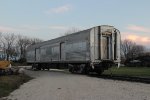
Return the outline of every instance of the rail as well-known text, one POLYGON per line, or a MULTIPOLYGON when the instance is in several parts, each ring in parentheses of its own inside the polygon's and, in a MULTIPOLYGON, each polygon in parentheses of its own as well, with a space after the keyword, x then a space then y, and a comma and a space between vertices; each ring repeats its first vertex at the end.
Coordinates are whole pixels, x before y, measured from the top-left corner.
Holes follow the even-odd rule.
POLYGON ((150 84, 150 77, 138 77, 128 76, 114 75, 99 75, 101 76, 94 74, 88 76, 93 77, 95 77, 105 79, 118 80, 124 81, 137 82, 150 84))

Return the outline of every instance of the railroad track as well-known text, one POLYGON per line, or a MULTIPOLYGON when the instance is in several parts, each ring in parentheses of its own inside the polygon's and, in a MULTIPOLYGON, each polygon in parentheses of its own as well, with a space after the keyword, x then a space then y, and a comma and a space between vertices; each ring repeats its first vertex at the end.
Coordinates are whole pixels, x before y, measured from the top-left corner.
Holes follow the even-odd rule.
MULTIPOLYGON (((95 77, 105 79, 118 80, 124 81, 137 82, 150 84, 150 76, 149 78, 147 77, 136 77, 130 76, 116 75, 103 75, 105 74, 100 75, 94 73, 87 75, 90 77, 95 77)), ((69 71, 64 71, 67 72, 69 71)), ((78 74, 77 72, 76 74, 78 74)))
POLYGON ((137 82, 150 84, 150 78, 142 77, 136 77, 128 76, 114 75, 100 75, 100 76, 95 74, 91 74, 93 75, 90 75, 90 77, 96 77, 105 79, 118 80, 124 81, 137 82))

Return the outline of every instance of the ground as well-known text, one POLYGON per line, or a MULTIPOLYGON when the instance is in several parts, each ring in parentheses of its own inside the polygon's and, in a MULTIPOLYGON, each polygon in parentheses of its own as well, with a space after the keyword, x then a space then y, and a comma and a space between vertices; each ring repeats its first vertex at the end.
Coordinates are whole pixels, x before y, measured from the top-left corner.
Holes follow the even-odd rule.
POLYGON ((104 70, 106 71, 102 74, 109 75, 110 75, 110 70, 112 73, 112 75, 116 75, 127 76, 132 76, 141 77, 145 77, 150 78, 150 67, 124 67, 116 68, 118 67, 113 67, 108 70, 104 70))
POLYGON ((150 85, 148 84, 132 82, 120 81, 105 79, 98 78, 85 75, 71 74, 65 71, 56 70, 46 71, 34 71, 26 70, 26 73, 31 76, 35 78, 34 79, 24 84, 18 89, 13 92, 7 97, 2 99, 15 100, 150 100, 150 85))
POLYGON ((21 85, 26 82, 27 82, 32 79, 32 78, 24 74, 17 74, 13 75, 0 75, 0 98, 6 96, 8 96, 11 92, 20 87, 20 85, 21 85))

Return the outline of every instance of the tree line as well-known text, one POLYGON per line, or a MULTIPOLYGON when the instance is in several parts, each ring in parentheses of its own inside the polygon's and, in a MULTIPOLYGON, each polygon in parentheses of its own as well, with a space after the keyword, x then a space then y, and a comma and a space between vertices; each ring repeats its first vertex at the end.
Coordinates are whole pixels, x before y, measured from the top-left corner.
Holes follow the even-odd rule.
POLYGON ((147 67, 145 66, 150 67, 150 52, 146 52, 146 47, 142 45, 137 44, 134 42, 130 40, 126 40, 128 39, 124 40, 121 42, 121 61, 124 65, 132 67, 138 66, 139 67, 143 67, 141 66, 147 67))
POLYGON ((11 60, 13 57, 13 60, 17 60, 17 58, 22 59, 26 58, 26 51, 27 47, 35 44, 36 43, 42 42, 42 40, 38 38, 33 38, 29 37, 19 34, 17 35, 13 33, 0 33, 0 47, 1 53, 2 51, 1 57, 0 59, 3 60, 11 60))
MULTIPOLYGON (((1 56, 0 55, 0 60, 12 60, 13 57, 13 60, 19 60, 16 58, 23 59, 25 60, 26 58, 26 53, 27 47, 28 47, 37 43, 39 43, 43 41, 44 40, 42 40, 38 38, 33 38, 29 37, 19 34, 17 35, 13 33, 4 33, 0 32, 0 51, 2 51, 2 54, 0 54, 1 56)), ((73 27, 71 28, 62 35, 65 36, 72 33, 80 31, 78 30, 80 29, 73 27)))
MULTIPOLYGON (((13 58, 13 60, 18 60, 17 58, 21 59, 25 59, 26 57, 26 53, 27 47, 28 47, 37 43, 39 43, 43 41, 44 40, 42 40, 38 38, 33 38, 22 35, 21 34, 17 35, 13 33, 0 33, 0 49, 3 53, 1 57, 0 58, 2 60, 12 60, 9 58, 13 58)), ((130 40, 126 39, 126 40, 121 41, 121 57, 122 63, 126 63, 127 62, 135 59, 141 57, 142 54, 144 54, 146 47, 142 45, 137 44, 134 42, 130 40)))
POLYGON ((146 47, 142 45, 137 44, 134 42, 130 40, 126 39, 122 41, 121 44, 121 54, 122 58, 126 59, 125 60, 129 59, 133 59, 137 57, 141 54, 145 52, 146 47))

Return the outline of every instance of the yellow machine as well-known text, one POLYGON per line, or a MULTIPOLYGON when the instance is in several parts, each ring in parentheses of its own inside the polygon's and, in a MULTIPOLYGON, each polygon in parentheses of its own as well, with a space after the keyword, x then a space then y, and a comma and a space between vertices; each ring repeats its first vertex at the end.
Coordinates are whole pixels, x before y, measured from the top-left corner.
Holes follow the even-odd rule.
POLYGON ((0 61, 0 75, 9 75, 13 74, 11 67, 11 62, 9 61, 0 61))
POLYGON ((10 68, 10 63, 11 65, 10 61, 0 61, 0 70, 4 70, 10 68))

